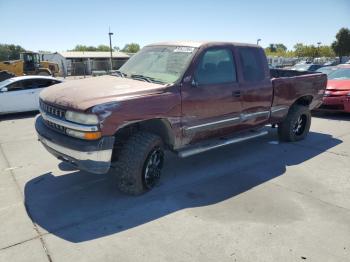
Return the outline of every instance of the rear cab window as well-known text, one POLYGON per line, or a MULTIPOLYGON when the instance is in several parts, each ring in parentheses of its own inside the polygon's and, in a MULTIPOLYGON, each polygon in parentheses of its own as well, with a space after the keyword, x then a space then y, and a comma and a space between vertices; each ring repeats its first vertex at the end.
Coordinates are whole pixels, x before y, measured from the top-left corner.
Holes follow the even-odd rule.
POLYGON ((259 50, 257 48, 245 47, 239 47, 238 49, 239 57, 242 69, 243 77, 244 81, 247 82, 256 82, 261 81, 265 79, 265 74, 263 61, 260 54, 259 50))

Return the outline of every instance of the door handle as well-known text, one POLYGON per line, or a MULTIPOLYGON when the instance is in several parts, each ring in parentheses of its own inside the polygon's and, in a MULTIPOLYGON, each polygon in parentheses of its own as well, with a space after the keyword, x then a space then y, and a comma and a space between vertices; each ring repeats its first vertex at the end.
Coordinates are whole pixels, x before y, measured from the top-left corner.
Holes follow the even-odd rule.
POLYGON ((239 90, 237 91, 233 91, 232 94, 233 97, 240 97, 241 95, 241 91, 239 90))

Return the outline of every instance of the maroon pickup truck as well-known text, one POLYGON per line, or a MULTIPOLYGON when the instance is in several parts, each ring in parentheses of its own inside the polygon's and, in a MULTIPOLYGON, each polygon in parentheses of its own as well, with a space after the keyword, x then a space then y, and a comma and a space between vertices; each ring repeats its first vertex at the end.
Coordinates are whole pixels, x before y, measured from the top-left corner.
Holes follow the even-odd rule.
POLYGON ((304 138, 308 134, 311 122, 310 110, 319 106, 327 83, 327 78, 325 74, 292 71, 288 70, 270 70, 263 49, 256 45, 222 42, 169 42, 148 45, 132 57, 113 75, 70 81, 47 88, 40 95, 40 113, 35 124, 39 139, 48 151, 61 160, 69 162, 79 169, 94 173, 110 173, 116 176, 119 189, 128 194, 139 194, 153 188, 160 179, 164 156, 164 150, 168 149, 176 153, 181 157, 186 157, 219 147, 266 135, 266 125, 278 126, 278 133, 280 140, 293 142, 304 138))

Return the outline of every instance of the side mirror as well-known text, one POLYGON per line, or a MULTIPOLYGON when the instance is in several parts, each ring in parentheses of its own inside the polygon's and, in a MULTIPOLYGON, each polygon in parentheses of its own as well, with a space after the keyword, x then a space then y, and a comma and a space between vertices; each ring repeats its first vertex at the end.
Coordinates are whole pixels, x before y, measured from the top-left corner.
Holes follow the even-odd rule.
POLYGON ((3 89, 2 87, 0 91, 3 92, 7 92, 8 90, 8 88, 7 87, 3 87, 3 89))

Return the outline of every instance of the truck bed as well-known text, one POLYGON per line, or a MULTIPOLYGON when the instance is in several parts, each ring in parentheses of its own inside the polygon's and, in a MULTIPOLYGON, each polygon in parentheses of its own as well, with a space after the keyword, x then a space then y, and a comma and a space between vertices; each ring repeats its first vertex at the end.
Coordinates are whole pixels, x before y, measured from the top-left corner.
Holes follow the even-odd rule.
POLYGON ((270 69, 270 72, 271 78, 289 77, 291 77, 305 75, 314 74, 318 74, 317 72, 301 71, 292 70, 286 69, 270 69))
POLYGON ((273 88, 273 94, 272 108, 278 110, 275 114, 272 113, 272 121, 277 123, 282 119, 283 119, 288 112, 290 106, 299 99, 302 99, 304 103, 309 105, 310 110, 314 109, 320 106, 322 102, 323 94, 327 84, 327 76, 326 74, 311 72, 301 72, 293 70, 271 69, 271 80, 273 88))

